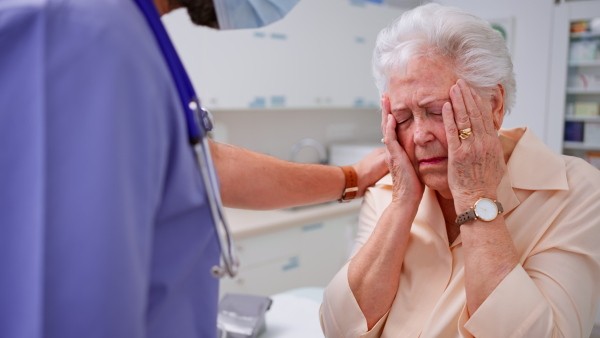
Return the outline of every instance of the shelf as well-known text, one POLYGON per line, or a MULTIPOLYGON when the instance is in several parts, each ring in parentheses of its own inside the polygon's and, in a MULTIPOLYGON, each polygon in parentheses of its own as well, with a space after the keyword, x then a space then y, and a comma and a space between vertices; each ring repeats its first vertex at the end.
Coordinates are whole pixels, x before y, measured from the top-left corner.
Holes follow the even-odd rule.
POLYGON ((586 116, 580 116, 566 115, 565 117, 565 121, 584 122, 600 122, 600 117, 586 116))
POLYGON ((580 33, 571 33, 570 36, 571 39, 592 38, 596 38, 596 37, 600 38, 600 32, 582 32, 580 33))
POLYGON ((569 61, 569 66, 572 67, 600 67, 600 60, 591 60, 587 61, 569 61))
POLYGON ((585 95, 596 95, 600 94, 600 88, 589 89, 571 88, 567 88, 567 94, 578 95, 584 94, 585 95))
POLYGON ((600 145, 587 144, 583 142, 565 141, 563 143, 563 148, 565 149, 580 150, 600 150, 600 145))

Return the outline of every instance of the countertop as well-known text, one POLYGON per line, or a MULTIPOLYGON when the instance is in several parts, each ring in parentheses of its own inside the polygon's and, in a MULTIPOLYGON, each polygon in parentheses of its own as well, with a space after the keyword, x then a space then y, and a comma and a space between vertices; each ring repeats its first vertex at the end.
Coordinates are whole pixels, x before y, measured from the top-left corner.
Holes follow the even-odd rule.
POLYGON ((354 213, 358 213, 361 205, 361 200, 355 200, 348 203, 331 202, 298 208, 263 211, 248 210, 225 208, 225 216, 229 223, 232 233, 233 238, 237 240, 270 232, 308 224, 332 218, 340 217, 354 213))

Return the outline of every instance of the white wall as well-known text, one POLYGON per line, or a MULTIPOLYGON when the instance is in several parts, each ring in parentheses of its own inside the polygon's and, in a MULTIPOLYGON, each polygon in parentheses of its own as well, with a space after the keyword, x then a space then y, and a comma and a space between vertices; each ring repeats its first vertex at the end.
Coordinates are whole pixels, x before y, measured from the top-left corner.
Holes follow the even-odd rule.
POLYGON ((263 28, 226 31, 220 31, 192 25, 189 21, 187 12, 181 9, 164 16, 163 21, 186 68, 203 104, 210 109, 319 108, 379 107, 379 98, 371 73, 370 62, 377 34, 381 28, 402 14, 401 9, 370 3, 363 3, 350 0, 301 0, 285 18, 263 28))
POLYGON ((501 1, 493 0, 436 0, 433 2, 457 7, 488 20, 512 18, 512 42, 511 49, 517 84, 517 102, 512 112, 505 120, 503 127, 508 128, 519 126, 526 126, 531 127, 535 134, 547 143, 552 136, 546 134, 548 92, 549 92, 550 55, 552 36, 553 9, 554 5, 552 0, 505 0, 501 1))
MULTIPOLYGON (((290 149, 295 143, 304 138, 313 138, 327 147, 333 143, 355 142, 372 143, 378 143, 381 138, 380 113, 375 108, 366 108, 358 109, 348 108, 346 109, 293 109, 277 110, 273 109, 237 110, 224 110, 212 111, 216 121, 213 136, 215 140, 241 146, 248 149, 290 161, 290 149)), ((296 159, 299 162, 318 162, 318 156, 314 150, 308 148, 301 150, 296 159)))
MULTIPOLYGON (((547 142, 552 136, 546 135, 548 90, 549 82, 552 23, 554 6, 552 0, 503 0, 436 0, 437 3, 456 6, 488 20, 512 18, 512 36, 509 36, 517 82, 517 102, 512 112, 505 120, 504 127, 529 126, 543 140, 547 142)), ((348 128, 352 129, 352 125, 364 125, 368 131, 363 137, 378 140, 378 132, 379 114, 352 113, 344 114, 339 109, 330 111, 324 107, 311 107, 318 110, 305 109, 300 112, 282 111, 282 116, 274 115, 278 110, 261 112, 254 110, 244 111, 251 116, 246 116, 240 111, 224 111, 216 112, 215 116, 222 130, 229 130, 226 141, 286 159, 288 146, 298 140, 302 134, 330 144, 332 138, 344 138, 348 128), (279 128, 285 128, 288 119, 294 127, 291 133, 281 133, 279 128), (342 130, 340 137, 331 134, 338 129, 342 130), (250 125, 237 126, 242 120, 250 125), (255 130, 262 130, 259 138, 255 130), (304 121, 300 116, 310 117, 304 121)), ((218 104, 211 107, 210 92, 205 86, 213 86, 223 81, 227 82, 239 75, 223 70, 222 65, 218 65, 221 72, 221 81, 209 81, 203 76, 198 76, 202 81, 196 85, 199 94, 211 108, 223 110, 218 104)), ((189 37, 174 37, 177 46, 197 45, 203 49, 218 47, 213 45, 207 45, 208 41, 196 38, 195 34, 189 37)), ((194 79, 194 74, 202 61, 198 58, 183 58, 194 79)), ((166 17, 167 26, 171 28, 176 20, 166 17)), ((315 86, 323 84, 323 76, 315 79, 315 86)), ((322 56, 329 55, 332 45, 322 51, 322 56)), ((370 69, 369 57, 365 57, 365 69, 370 69)), ((382 20, 379 29, 384 28, 390 20, 382 20)), ((371 33, 365 40, 375 39, 375 33, 371 33)), ((369 86, 374 87, 373 79, 368 78, 369 86)), ((399 13, 397 8, 390 11, 399 13)), ((361 73, 360 77, 369 78, 361 73)), ((302 23, 310 26, 311 22, 302 23)), ((345 62, 338 59, 336 63, 345 62)))
MULTIPOLYGON (((262 29, 234 31, 216 31, 191 25, 185 11, 179 10, 163 17, 163 21, 184 63, 203 105, 212 111, 216 121, 214 139, 289 160, 290 147, 302 138, 312 138, 327 146, 335 142, 351 141, 378 142, 381 138, 378 94, 371 73, 371 57, 377 33, 402 13, 403 9, 347 0, 302 0, 286 18, 262 29), (270 103, 273 97, 283 97, 286 103, 276 106, 270 103), (254 104, 258 97, 267 103, 260 107, 254 104), (273 39, 274 32, 285 38, 273 39)), ((299 160, 306 161, 311 159, 301 154, 299 160)))

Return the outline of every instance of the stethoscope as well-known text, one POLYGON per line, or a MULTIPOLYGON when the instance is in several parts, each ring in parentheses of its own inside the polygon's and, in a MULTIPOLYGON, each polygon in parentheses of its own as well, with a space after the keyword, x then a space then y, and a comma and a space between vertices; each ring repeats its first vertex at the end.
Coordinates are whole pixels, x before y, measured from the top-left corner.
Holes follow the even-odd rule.
POLYGON ((221 250, 220 265, 212 267, 211 272, 214 277, 221 278, 226 274, 233 277, 238 273, 239 264, 230 230, 226 221, 220 196, 218 182, 208 142, 207 132, 212 130, 213 124, 212 117, 209 111, 201 107, 190 80, 161 21, 158 13, 151 0, 134 0, 144 15, 156 38, 175 83, 185 115, 189 140, 195 152, 197 161, 205 187, 212 217, 221 250))

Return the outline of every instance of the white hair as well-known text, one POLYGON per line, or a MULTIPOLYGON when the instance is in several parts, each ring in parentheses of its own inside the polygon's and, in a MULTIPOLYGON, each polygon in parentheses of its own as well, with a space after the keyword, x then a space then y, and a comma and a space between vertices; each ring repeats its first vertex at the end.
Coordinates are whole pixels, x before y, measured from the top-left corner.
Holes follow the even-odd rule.
POLYGON ((372 62, 375 79, 380 95, 386 91, 390 77, 394 71, 405 72, 408 61, 418 57, 427 57, 431 58, 442 57, 452 62, 454 73, 480 92, 488 94, 500 83, 505 89, 505 113, 509 112, 515 103, 516 85, 512 62, 504 39, 500 33, 492 28, 490 24, 482 19, 456 8, 430 3, 406 12, 378 34, 372 62))

